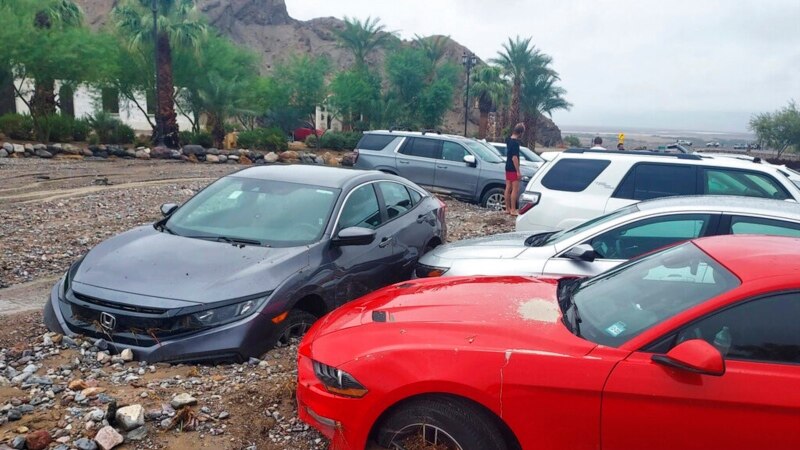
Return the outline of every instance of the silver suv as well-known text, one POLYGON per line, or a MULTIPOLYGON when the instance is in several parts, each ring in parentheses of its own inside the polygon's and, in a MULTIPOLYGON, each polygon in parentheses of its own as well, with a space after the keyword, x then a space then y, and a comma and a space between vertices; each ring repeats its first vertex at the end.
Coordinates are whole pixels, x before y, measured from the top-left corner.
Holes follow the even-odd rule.
MULTIPOLYGON (((433 133, 388 130, 388 131, 366 131, 355 149, 355 168, 381 171, 401 176, 434 192, 443 193, 468 202, 477 203, 487 208, 499 210, 504 209, 505 161, 488 144, 459 136, 433 133)), ((522 165, 521 193, 535 172, 535 168, 522 165)))

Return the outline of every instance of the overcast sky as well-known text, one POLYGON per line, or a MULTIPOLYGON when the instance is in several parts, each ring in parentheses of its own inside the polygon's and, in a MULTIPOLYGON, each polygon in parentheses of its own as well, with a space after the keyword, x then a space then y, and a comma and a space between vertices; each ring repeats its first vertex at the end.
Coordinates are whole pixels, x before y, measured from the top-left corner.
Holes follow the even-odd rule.
POLYGON ((446 34, 486 59, 493 57, 509 36, 531 37, 538 48, 554 57, 554 68, 560 73, 568 100, 575 105, 570 112, 557 112, 553 117, 560 126, 641 127, 719 131, 745 131, 751 113, 777 109, 793 98, 800 100, 800 0, 429 0, 286 0, 290 16, 302 20, 324 16, 365 18, 375 16, 406 39, 419 35, 446 34))

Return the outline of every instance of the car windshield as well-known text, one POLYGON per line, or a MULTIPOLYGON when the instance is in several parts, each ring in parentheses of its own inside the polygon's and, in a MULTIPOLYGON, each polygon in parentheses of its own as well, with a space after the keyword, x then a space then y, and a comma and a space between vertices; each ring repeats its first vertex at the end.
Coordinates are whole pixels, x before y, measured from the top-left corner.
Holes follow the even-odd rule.
POLYGON ((318 186, 232 176, 228 176, 217 181, 192 198, 172 215, 165 225, 170 232, 179 235, 200 238, 227 240, 248 240, 275 247, 286 247, 310 244, 319 240, 326 229, 333 207, 341 190, 318 186))
POLYGON ((576 235, 596 226, 604 224, 617 218, 623 216, 639 211, 638 206, 634 204, 620 209, 606 215, 595 218, 569 229, 560 231, 551 235, 545 240, 538 244, 539 246, 552 245, 576 235))
POLYGON ((523 158, 526 160, 533 162, 543 162, 544 160, 533 151, 530 149, 526 147, 520 147, 520 152, 523 158))
POLYGON ((582 281, 572 293, 572 301, 579 311, 581 336, 598 344, 615 347, 629 340, 649 328, 675 315, 732 289, 740 284, 736 277, 695 245, 689 242, 627 263, 597 276, 582 281))
POLYGON ((464 140, 463 143, 482 160, 487 162, 494 163, 500 163, 505 161, 488 145, 477 141, 469 140, 464 140))

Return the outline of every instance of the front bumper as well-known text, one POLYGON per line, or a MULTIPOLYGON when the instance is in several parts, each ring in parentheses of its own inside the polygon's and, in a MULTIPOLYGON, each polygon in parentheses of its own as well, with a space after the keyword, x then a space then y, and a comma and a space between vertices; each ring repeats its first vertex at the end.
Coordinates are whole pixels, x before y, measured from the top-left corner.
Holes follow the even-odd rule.
MULTIPOLYGON (((151 362, 168 362, 175 363, 193 361, 241 361, 260 356, 275 339, 276 327, 269 318, 261 314, 256 313, 239 321, 189 334, 170 340, 164 340, 153 346, 140 346, 124 344, 113 341, 113 336, 96 336, 107 340, 111 349, 117 353, 125 349, 131 349, 136 359, 151 362)), ((83 331, 71 329, 64 316, 58 295, 60 283, 56 283, 44 308, 44 322, 49 330, 69 336, 81 335, 83 331)))
POLYGON ((296 391, 298 415, 301 420, 317 429, 330 440, 330 449, 337 450, 364 449, 367 443, 372 424, 374 420, 369 413, 369 392, 364 398, 358 399, 343 397, 331 394, 326 391, 314 373, 311 359, 299 353, 298 358, 298 382, 296 391))

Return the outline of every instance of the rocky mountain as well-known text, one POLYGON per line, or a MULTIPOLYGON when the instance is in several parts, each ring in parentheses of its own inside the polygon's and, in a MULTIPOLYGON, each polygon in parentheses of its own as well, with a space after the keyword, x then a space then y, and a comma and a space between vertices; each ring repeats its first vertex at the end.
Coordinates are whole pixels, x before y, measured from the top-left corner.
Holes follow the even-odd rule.
MULTIPOLYGON (((349 67, 353 61, 352 56, 337 45, 334 30, 343 28, 343 21, 334 17, 318 18, 307 21, 299 21, 289 16, 284 0, 197 0, 198 8, 206 17, 210 24, 236 42, 253 50, 261 56, 263 73, 268 73, 275 64, 299 52, 315 55, 324 55, 339 69, 349 67)), ((111 11, 121 0, 76 0, 86 14, 89 24, 94 28, 102 28, 109 19, 111 11)), ((463 133, 464 101, 463 80, 457 88, 453 106, 446 116, 443 128, 452 132, 463 133)), ((549 145, 561 144, 561 136, 557 126, 546 117, 540 121, 539 139, 549 145)), ((446 53, 446 58, 459 64, 463 53, 467 48, 451 40, 446 53)), ((472 135, 477 134, 478 110, 472 109, 467 132, 472 135)), ((378 52, 369 63, 382 68, 386 55, 382 52, 378 52)))

